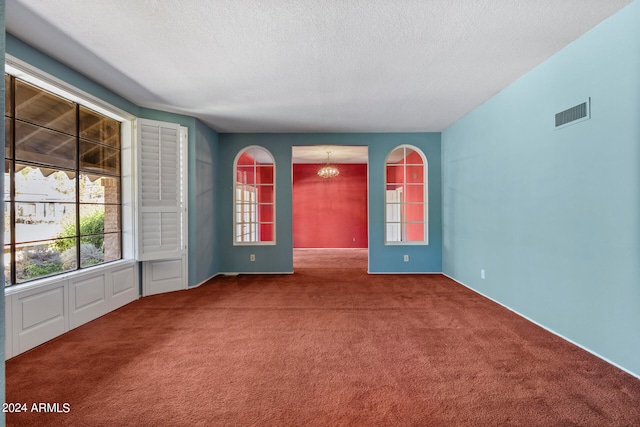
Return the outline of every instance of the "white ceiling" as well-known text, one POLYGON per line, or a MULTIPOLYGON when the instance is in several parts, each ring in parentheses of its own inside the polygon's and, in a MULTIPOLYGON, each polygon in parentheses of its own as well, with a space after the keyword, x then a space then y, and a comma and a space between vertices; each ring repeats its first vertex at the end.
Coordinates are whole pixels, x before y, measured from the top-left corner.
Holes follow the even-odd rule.
POLYGON ((138 105, 197 117, 219 132, 392 132, 441 131, 632 0, 306 0, 109 0, 6 0, 6 30, 138 105))

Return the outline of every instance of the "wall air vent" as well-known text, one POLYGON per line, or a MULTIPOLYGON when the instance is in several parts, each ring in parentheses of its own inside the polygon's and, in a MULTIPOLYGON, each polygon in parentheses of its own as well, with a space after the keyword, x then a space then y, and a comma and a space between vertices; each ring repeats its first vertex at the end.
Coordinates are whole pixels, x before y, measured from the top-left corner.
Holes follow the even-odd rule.
POLYGON ((582 121, 590 119, 590 97, 584 102, 582 103, 558 113, 555 116, 555 129, 559 128, 582 121))

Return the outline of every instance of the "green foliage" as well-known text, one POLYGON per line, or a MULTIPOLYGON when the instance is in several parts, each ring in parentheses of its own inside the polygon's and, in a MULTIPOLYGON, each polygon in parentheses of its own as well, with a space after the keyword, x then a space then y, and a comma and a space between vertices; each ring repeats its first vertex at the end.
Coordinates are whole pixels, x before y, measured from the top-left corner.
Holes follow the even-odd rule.
POLYGON ((29 280, 35 278, 57 273, 63 271, 63 265, 58 252, 45 245, 39 245, 31 248, 27 248, 18 255, 16 262, 16 273, 18 282, 29 280))
MULTIPOLYGON (((80 221, 80 235, 87 237, 82 237, 82 243, 90 244, 99 250, 103 250, 104 234, 104 209, 97 209, 89 214, 82 217, 80 221), (86 236, 89 234, 98 234, 94 236, 86 236)), ((75 246, 75 241, 72 239, 63 239, 66 237, 73 237, 76 235, 75 214, 66 214, 61 223, 61 228, 56 237, 64 240, 57 240, 53 245, 58 251, 63 252, 75 246)))
MULTIPOLYGON (((100 250, 90 243, 82 243, 80 249, 81 267, 87 267, 101 263, 104 261, 104 257, 100 250)), ((63 267, 68 270, 77 268, 77 253, 75 247, 71 247, 63 252, 60 256, 62 261, 63 267)))
POLYGON ((25 270, 30 279, 31 278, 46 276, 62 271, 61 264, 52 262, 45 262, 40 265, 33 263, 26 266, 25 270))

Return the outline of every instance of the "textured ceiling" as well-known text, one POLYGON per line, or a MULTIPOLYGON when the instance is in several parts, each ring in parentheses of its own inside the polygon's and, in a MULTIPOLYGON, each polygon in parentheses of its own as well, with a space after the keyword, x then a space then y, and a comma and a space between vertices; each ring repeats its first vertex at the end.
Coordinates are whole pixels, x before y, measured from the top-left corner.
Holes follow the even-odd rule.
POLYGON ((55 0, 6 0, 6 27, 10 33, 141 106, 196 116, 219 132, 390 132, 441 131, 632 0, 350 0, 169 0, 55 0))

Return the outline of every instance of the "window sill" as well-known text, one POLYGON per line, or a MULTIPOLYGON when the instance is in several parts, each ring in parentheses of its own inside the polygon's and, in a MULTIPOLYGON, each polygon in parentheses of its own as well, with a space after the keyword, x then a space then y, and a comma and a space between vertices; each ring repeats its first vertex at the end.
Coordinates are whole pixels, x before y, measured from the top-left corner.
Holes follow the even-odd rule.
POLYGON ((80 270, 76 270, 27 282, 22 284, 13 285, 5 288, 5 295, 11 295, 47 286, 54 283, 73 278, 81 277, 85 275, 100 273, 107 269, 129 266, 135 263, 135 260, 129 259, 123 259, 121 260, 106 263, 93 267, 85 268, 80 270))
POLYGON ((277 244, 274 242, 234 242, 234 246, 274 246, 277 244))
POLYGON ((385 246, 427 246, 430 244, 426 241, 408 241, 404 242, 384 242, 385 246))

